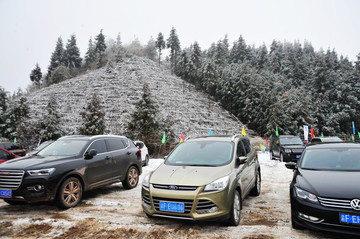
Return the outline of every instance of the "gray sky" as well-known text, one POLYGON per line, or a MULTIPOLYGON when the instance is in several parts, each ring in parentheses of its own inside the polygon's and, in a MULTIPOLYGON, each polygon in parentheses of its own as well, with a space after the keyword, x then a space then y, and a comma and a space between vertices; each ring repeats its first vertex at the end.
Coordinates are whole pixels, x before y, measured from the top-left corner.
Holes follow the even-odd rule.
POLYGON ((61 36, 65 45, 71 34, 75 34, 82 58, 87 50, 89 38, 94 37, 103 29, 104 35, 108 38, 116 39, 117 34, 120 33, 123 44, 128 44, 137 37, 143 45, 147 43, 151 36, 155 39, 160 31, 168 39, 171 28, 175 27, 181 43, 181 48, 188 47, 196 40, 202 49, 207 49, 212 43, 224 38, 227 33, 231 47, 241 34, 247 43, 259 46, 264 42, 268 48, 273 40, 293 42, 299 40, 301 44, 306 40, 312 43, 316 51, 320 49, 335 49, 338 54, 347 57, 352 61, 356 60, 356 55, 360 53, 360 0, 218 0, 101 0, 0 0, 0 86, 10 92, 16 91, 19 87, 24 90, 31 82, 29 76, 36 63, 40 65, 43 75, 47 70, 50 60, 51 54, 55 49, 57 38, 61 36))

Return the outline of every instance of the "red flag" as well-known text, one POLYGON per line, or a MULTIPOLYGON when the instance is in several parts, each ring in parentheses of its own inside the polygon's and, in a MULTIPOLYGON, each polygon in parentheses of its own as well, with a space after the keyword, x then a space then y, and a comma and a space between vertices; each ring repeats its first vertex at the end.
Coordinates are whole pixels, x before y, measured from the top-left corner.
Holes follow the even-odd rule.
POLYGON ((344 142, 346 142, 346 136, 344 136, 344 142))
POLYGON ((268 139, 266 135, 266 144, 268 147, 268 139))
POLYGON ((315 137, 314 132, 312 126, 311 127, 311 138, 314 138, 315 137))

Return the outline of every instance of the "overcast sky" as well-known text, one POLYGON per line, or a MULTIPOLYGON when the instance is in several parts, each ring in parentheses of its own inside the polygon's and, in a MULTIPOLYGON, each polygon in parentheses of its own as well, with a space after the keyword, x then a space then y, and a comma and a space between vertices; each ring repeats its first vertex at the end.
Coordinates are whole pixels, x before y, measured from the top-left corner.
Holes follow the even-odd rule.
POLYGON ((119 32, 124 45, 138 38, 142 44, 146 44, 151 37, 156 38, 160 31, 168 39, 171 28, 175 27, 181 43, 181 48, 188 47, 196 40, 202 49, 207 49, 212 43, 224 38, 227 33, 230 45, 242 35, 247 44, 253 44, 257 47, 264 43, 268 48, 273 40, 293 42, 299 40, 301 44, 306 40, 312 43, 316 51, 320 49, 334 49, 340 55, 347 57, 352 61, 356 60, 356 55, 360 53, 360 0, 218 0, 101 0, 0 0, 0 86, 10 92, 16 91, 19 87, 24 90, 31 83, 29 74, 38 62, 44 75, 47 70, 50 60, 51 54, 55 49, 57 38, 61 36, 65 46, 72 33, 77 36, 77 42, 82 58, 87 50, 89 38, 94 37, 103 29, 103 34, 108 38, 115 39, 119 32))

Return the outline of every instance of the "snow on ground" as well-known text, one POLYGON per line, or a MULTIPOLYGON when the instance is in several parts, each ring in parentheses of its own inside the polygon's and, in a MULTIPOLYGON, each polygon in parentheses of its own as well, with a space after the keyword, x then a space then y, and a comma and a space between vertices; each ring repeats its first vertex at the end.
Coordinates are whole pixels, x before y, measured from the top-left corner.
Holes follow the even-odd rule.
POLYGON ((150 159, 149 165, 143 168, 143 173, 140 178, 139 186, 132 190, 125 190, 120 183, 94 190, 85 193, 82 203, 74 208, 64 211, 59 209, 52 203, 40 203, 11 206, 2 201, 0 203, 0 238, 111 238, 260 238, 264 239, 271 238, 339 238, 339 235, 333 235, 329 233, 309 231, 310 230, 298 231, 291 228, 289 197, 289 186, 292 176, 292 171, 286 168, 283 163, 276 160, 270 160, 268 153, 259 152, 258 156, 261 165, 262 183, 262 194, 257 197, 247 197, 244 202, 241 217, 241 224, 236 227, 227 227, 217 222, 199 222, 179 221, 157 218, 149 219, 143 212, 141 208, 141 182, 144 177, 159 166, 164 159, 150 159))

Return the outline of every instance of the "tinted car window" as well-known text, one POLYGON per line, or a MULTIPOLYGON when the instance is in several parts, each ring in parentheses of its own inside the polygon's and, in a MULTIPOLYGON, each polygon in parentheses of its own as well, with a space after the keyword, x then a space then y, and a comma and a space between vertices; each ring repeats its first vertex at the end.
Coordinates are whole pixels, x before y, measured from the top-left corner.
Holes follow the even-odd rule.
POLYGON ((251 148, 250 143, 248 140, 242 140, 246 153, 246 155, 250 153, 251 152, 251 148))
POLYGON ((46 147, 38 153, 38 155, 43 156, 52 156, 50 155, 59 156, 66 156, 75 155, 79 154, 84 147, 88 142, 87 140, 58 140, 46 147))
POLYGON ((0 149, 0 159, 9 159, 10 158, 10 154, 5 151, 0 149))
POLYGON ((88 153, 91 149, 95 149, 97 152, 97 154, 99 154, 103 153, 107 151, 106 145, 104 140, 97 140, 93 142, 90 146, 88 150, 88 153))
POLYGON ((343 171, 360 171, 360 159, 358 156, 360 153, 360 149, 342 148, 338 149, 310 149, 306 150, 301 163, 301 168, 305 169, 318 170, 343 171))
POLYGON ((166 160, 165 164, 174 165, 180 165, 203 166, 218 166, 223 165, 230 162, 233 150, 233 144, 229 142, 211 142, 207 141, 202 142, 199 141, 195 142, 189 142, 181 143, 170 155, 166 160))
POLYGON ((129 145, 129 141, 126 139, 122 139, 123 144, 126 149, 129 145))
POLYGON ((237 151, 237 155, 238 157, 242 156, 246 156, 247 155, 244 148, 242 141, 239 141, 238 144, 237 151))
POLYGON ((125 148, 125 146, 122 139, 107 139, 108 144, 109 148, 109 151, 113 151, 120 150, 125 148))

